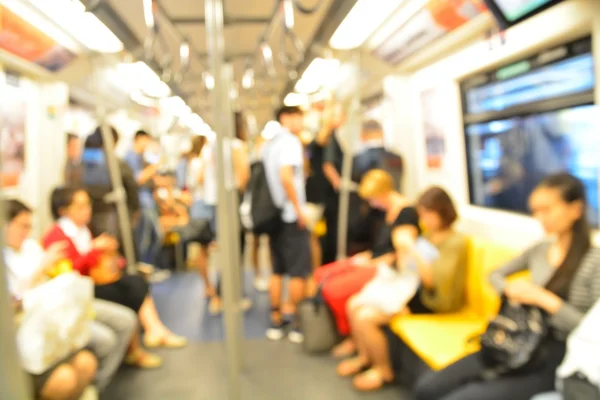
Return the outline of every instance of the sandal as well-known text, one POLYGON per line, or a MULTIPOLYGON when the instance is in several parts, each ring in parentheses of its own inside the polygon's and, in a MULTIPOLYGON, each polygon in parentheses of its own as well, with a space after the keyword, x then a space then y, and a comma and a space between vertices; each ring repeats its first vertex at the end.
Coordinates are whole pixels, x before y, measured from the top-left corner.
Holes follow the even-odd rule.
POLYGON ((220 297, 216 296, 211 296, 210 299, 208 309, 211 316, 217 316, 221 314, 222 310, 222 303, 220 297))
POLYGON ((340 363, 337 368, 337 372, 339 376, 346 377, 352 376, 357 374, 364 370, 368 365, 368 363, 359 357, 355 357, 350 359, 345 360, 340 363))
POLYGON ((173 333, 169 333, 163 336, 151 337, 147 335, 144 336, 144 346, 147 348, 156 348, 160 347, 165 348, 181 348, 187 346, 188 342, 186 338, 172 334, 173 333))
POLYGON ((147 369, 154 369, 162 366, 163 361, 161 357, 141 350, 137 350, 125 356, 124 362, 126 365, 133 366, 138 368, 147 369))
POLYGON ((356 348, 353 341, 348 338, 343 341, 334 347, 331 353, 333 357, 339 359, 349 357, 356 353, 356 348))
POLYGON ((353 382, 354 388, 360 391, 373 391, 378 390, 387 385, 393 382, 393 378, 385 380, 384 378, 379 370, 372 368, 354 377, 353 382))

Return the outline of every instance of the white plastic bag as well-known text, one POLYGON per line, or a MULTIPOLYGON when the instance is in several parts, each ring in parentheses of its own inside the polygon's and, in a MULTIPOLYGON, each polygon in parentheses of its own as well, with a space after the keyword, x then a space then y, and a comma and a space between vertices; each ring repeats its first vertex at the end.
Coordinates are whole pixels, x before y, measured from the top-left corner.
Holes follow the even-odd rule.
POLYGON ((76 273, 66 273, 25 293, 23 300, 23 318, 17 332, 17 344, 20 354, 23 368, 28 372, 34 374, 40 374, 72 353, 86 346, 90 339, 90 322, 92 318, 94 293, 93 281, 76 273))

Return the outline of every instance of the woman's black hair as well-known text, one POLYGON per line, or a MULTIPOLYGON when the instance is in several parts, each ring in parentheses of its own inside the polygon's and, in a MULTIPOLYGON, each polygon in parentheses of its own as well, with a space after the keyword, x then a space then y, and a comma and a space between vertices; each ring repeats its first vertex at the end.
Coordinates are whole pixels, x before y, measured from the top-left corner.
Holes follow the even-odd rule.
POLYGON ((51 194, 50 198, 51 208, 51 212, 54 219, 57 220, 62 216, 61 212, 64 208, 68 207, 73 203, 76 193, 80 191, 84 191, 84 189, 80 187, 72 186, 62 186, 54 189, 51 194))
POLYGON ((569 204, 577 202, 581 202, 583 211, 581 217, 572 225, 572 237, 569 249, 562 263, 546 286, 547 289, 557 294, 567 294, 572 280, 574 276, 591 246, 590 228, 587 221, 586 210, 586 194, 585 187, 579 179, 568 173, 558 173, 546 177, 537 187, 557 190, 560 194, 562 200, 569 204))
MULTIPOLYGON (((103 138, 102 134, 101 127, 97 127, 92 134, 89 135, 86 139, 84 146, 85 149, 103 149, 103 138)), ((113 138, 114 145, 116 145, 120 136, 114 127, 109 128, 111 134, 113 138)))
POLYGON ((15 218, 23 213, 28 213, 28 214, 32 213, 32 209, 20 201, 15 199, 11 199, 6 201, 5 205, 6 209, 5 208, 7 222, 12 222, 15 218))

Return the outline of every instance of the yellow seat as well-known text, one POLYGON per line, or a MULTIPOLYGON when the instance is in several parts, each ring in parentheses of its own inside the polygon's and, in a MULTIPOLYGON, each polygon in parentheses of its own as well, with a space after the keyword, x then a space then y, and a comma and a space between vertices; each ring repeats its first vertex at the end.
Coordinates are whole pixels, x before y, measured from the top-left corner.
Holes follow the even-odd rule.
POLYGON ((448 314, 442 314, 434 316, 422 315, 415 315, 396 322, 394 330, 427 365, 434 370, 439 370, 478 349, 476 344, 469 345, 469 341, 485 329, 487 321, 479 316, 463 312, 448 314))
POLYGON ((499 305, 499 298, 488 282, 488 274, 515 256, 515 251, 478 239, 473 239, 469 241, 466 290, 466 303, 464 309, 458 312, 447 314, 400 316, 393 319, 390 324, 390 328, 433 370, 440 370, 459 359, 477 350, 477 344, 469 344, 469 339, 476 337, 484 331, 490 318, 497 313, 499 305))

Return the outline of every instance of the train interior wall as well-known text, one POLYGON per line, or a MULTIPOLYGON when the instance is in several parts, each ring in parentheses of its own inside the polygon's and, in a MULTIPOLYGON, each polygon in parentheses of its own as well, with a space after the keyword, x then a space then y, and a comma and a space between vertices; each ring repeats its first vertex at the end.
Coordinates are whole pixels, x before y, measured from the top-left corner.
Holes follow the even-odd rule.
MULTIPOLYGON (((537 223, 530 217, 508 212, 486 209, 469 205, 469 193, 459 81, 472 74, 513 62, 549 47, 562 44, 587 35, 592 34, 596 76, 600 78, 600 1, 575 0, 561 4, 508 30, 505 39, 505 44, 501 46, 499 37, 492 38, 492 43, 481 35, 449 56, 424 67, 412 74, 389 76, 384 79, 385 95, 392 103, 394 123, 406 162, 405 191, 410 196, 414 196, 429 185, 438 184, 447 188, 460 206, 461 221, 459 226, 463 230, 516 249, 526 247, 540 238, 543 233, 537 223), (440 169, 427 169, 423 121, 419 99, 423 92, 430 89, 439 90, 444 102, 436 116, 444 128, 446 148, 445 158, 440 169)), ((596 86, 596 104, 600 104, 600 92, 596 86)), ((596 232, 595 237, 597 243, 600 236, 596 232)))

